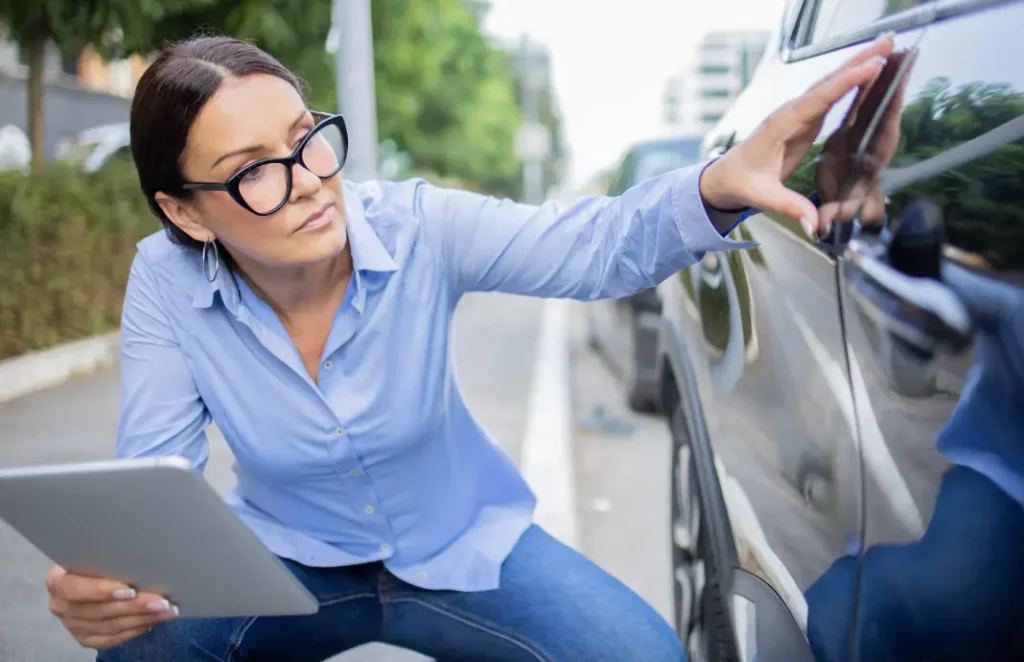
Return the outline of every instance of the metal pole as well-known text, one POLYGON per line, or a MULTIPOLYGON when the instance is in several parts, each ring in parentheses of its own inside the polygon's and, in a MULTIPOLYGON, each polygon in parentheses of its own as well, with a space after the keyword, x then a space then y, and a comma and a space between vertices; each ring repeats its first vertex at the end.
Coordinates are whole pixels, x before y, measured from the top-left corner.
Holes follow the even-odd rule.
POLYGON ((344 173, 346 178, 355 181, 371 180, 378 178, 378 139, 377 132, 372 29, 370 0, 332 0, 332 21, 337 69, 337 91, 339 111, 345 118, 349 136, 349 151, 344 173))
MULTIPOLYGON (((539 88, 541 83, 535 55, 528 39, 524 35, 520 43, 520 67, 522 86, 522 102, 523 122, 528 126, 539 124, 539 88)), ((544 195, 543 186, 543 161, 535 155, 530 154, 524 158, 523 169, 523 190, 525 201, 530 204, 540 204, 543 200, 544 195)))

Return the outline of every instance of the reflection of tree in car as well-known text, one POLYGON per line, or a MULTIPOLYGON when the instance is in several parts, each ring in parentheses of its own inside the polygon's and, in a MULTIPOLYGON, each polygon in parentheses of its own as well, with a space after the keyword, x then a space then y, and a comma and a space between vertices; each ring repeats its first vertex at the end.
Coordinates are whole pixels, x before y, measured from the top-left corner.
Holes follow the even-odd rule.
MULTIPOLYGON (((918 196, 928 196, 943 208, 947 237, 958 249, 978 253, 995 269, 1024 270, 1024 209, 1019 205, 1024 196, 1024 140, 1018 140, 981 157, 911 185, 891 195, 889 209, 891 217, 897 218, 909 201, 918 196)), ((955 89, 946 78, 936 78, 927 84, 917 99, 906 107, 902 121, 903 143, 894 167, 902 168, 940 154, 1020 117, 1024 112, 1024 95, 1005 85, 970 83, 955 89)))

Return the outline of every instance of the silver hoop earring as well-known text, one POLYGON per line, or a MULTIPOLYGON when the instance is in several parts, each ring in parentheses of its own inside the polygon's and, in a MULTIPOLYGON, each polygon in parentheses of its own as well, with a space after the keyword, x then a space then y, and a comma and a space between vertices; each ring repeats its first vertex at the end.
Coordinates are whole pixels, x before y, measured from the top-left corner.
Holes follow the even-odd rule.
POLYGON ((214 282, 219 272, 220 265, 219 252, 215 240, 204 242, 202 252, 202 266, 204 274, 209 282, 214 282), (213 257, 214 261, 212 273, 211 274, 209 263, 209 254, 208 249, 212 246, 213 257))

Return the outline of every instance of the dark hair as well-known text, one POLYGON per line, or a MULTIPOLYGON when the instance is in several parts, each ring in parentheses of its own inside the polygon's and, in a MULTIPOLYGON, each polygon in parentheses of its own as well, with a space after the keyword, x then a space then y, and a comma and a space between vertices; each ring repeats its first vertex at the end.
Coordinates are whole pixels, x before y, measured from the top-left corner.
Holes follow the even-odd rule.
POLYGON ((161 222, 174 242, 190 248, 201 248, 202 244, 189 236, 169 220, 155 200, 156 192, 188 200, 192 192, 183 189, 184 180, 181 170, 181 163, 189 132, 198 114, 228 76, 241 77, 254 74, 265 74, 277 77, 291 84, 302 95, 302 89, 297 77, 272 56, 251 43, 222 36, 201 36, 170 45, 161 51, 139 80, 132 103, 130 118, 130 144, 142 190, 152 211, 161 222))

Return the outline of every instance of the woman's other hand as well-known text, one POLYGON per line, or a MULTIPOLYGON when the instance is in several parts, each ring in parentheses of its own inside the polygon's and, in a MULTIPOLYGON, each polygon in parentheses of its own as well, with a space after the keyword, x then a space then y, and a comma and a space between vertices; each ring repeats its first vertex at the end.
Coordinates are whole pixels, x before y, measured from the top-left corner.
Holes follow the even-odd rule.
POLYGON ((162 596, 150 593, 138 593, 128 585, 117 581, 68 573, 61 566, 55 566, 47 573, 45 583, 50 596, 50 610, 82 646, 98 650, 112 648, 146 632, 156 624, 177 616, 177 609, 162 596))

